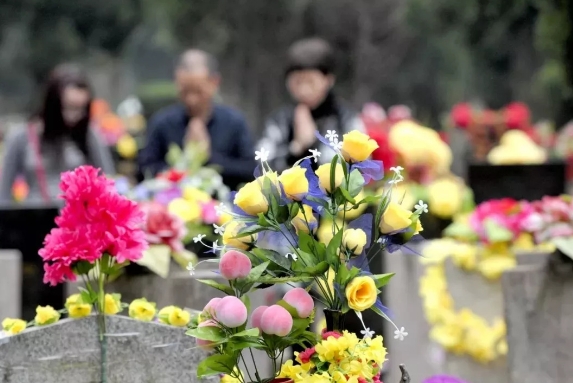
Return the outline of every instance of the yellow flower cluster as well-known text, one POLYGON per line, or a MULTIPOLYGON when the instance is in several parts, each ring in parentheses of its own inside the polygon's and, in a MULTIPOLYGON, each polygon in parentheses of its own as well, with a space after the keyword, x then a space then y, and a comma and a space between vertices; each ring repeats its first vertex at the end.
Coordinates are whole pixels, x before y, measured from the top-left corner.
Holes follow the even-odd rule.
POLYGON ((209 194, 196 188, 190 187, 185 187, 183 190, 183 198, 177 198, 171 201, 168 206, 168 211, 172 214, 178 217, 185 222, 196 222, 200 220, 202 211, 202 204, 209 203, 212 199, 209 194))
MULTIPOLYGON (((459 355, 466 354, 482 363, 487 363, 507 354, 506 331, 505 324, 500 317, 491 324, 467 308, 455 309, 453 299, 449 292, 445 273, 444 260, 449 257, 459 267, 469 271, 478 269, 485 277, 492 278, 501 276, 501 269, 507 268, 511 262, 505 261, 503 257, 496 257, 490 254, 478 262, 478 249, 474 246, 445 239, 436 241, 429 244, 424 252, 425 262, 429 264, 420 280, 420 294, 423 299, 424 312, 427 320, 431 324, 430 338, 442 346, 445 350, 459 355), (432 254, 442 254, 436 258, 432 254)), ((506 259, 516 259, 508 257, 506 259)))
POLYGON ((306 355, 307 359, 301 361, 301 354, 297 354, 298 365, 289 360, 281 367, 279 377, 293 379, 295 383, 333 382, 338 383, 357 383, 364 380, 370 382, 375 381, 386 358, 386 350, 383 344, 383 339, 380 335, 372 339, 368 338, 361 340, 354 334, 344 331, 340 337, 331 336, 317 344, 314 348, 314 355, 306 355))
POLYGON ((183 327, 187 326, 191 319, 191 314, 187 311, 175 306, 168 306, 158 311, 158 318, 160 322, 166 324, 171 325, 177 327, 183 327))
POLYGON ((2 329, 6 335, 14 335, 19 333, 26 329, 27 325, 26 321, 19 319, 7 318, 2 321, 1 326, 2 324, 2 329))
POLYGON ((144 297, 139 299, 135 299, 129 306, 128 311, 131 318, 138 320, 147 322, 151 321, 155 317, 156 311, 156 303, 147 301, 144 297))

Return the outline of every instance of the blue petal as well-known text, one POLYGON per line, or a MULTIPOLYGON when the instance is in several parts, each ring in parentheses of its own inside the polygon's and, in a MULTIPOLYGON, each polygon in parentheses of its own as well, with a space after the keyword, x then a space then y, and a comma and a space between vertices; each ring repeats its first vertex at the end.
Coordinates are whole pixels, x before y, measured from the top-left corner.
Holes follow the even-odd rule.
POLYGON ((280 225, 280 231, 272 231, 268 230, 259 233, 256 242, 258 248, 275 251, 281 254, 290 253, 294 251, 294 248, 298 246, 298 238, 284 225, 280 225))
POLYGON ((352 164, 351 168, 358 169, 362 175, 366 183, 368 183, 373 180, 376 181, 383 179, 384 173, 383 161, 369 160, 353 164, 352 164))
POLYGON ((146 200, 150 199, 151 195, 151 194, 148 188, 143 184, 139 184, 133 189, 133 193, 136 200, 140 201, 142 200, 146 200))
POLYGON ((375 304, 375 307, 382 311, 387 316, 391 319, 392 319, 393 315, 391 311, 386 307, 383 305, 379 297, 377 300, 375 304))
POLYGON ((365 248, 369 248, 371 244, 372 237, 372 233, 373 215, 371 214, 363 214, 363 215, 349 223, 347 228, 354 229, 362 229, 366 233, 367 239, 366 243, 365 248))
POLYGON ((328 140, 317 131, 316 130, 315 135, 319 141, 327 146, 327 147, 332 148, 332 145, 330 141, 328 140))
POLYGON ((253 174, 255 178, 257 178, 263 175, 262 167, 260 163, 259 163, 254 170, 254 172, 253 174))
POLYGON ((355 267, 361 270, 362 270, 361 274, 366 275, 371 275, 371 273, 369 267, 369 262, 366 253, 363 251, 361 254, 355 257, 350 258, 347 263, 347 268, 350 269, 353 267, 355 267))

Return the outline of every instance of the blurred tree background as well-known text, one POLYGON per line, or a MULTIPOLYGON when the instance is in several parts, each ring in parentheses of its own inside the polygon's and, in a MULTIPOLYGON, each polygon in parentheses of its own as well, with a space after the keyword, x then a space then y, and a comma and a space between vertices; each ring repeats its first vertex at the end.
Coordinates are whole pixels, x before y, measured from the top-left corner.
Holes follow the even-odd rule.
POLYGON ((284 52, 294 40, 308 36, 323 36, 336 47, 338 54, 338 86, 340 94, 357 107, 368 101, 376 101, 385 106, 400 103, 408 104, 422 121, 437 126, 443 113, 457 102, 475 101, 496 109, 514 100, 528 102, 537 118, 552 118, 560 125, 573 118, 573 5, 570 0, 467 0, 462 3, 455 0, 166 0, 160 2, 148 0, 0 0, 0 113, 29 112, 38 94, 37 90, 50 68, 60 62, 72 60, 83 62, 90 70, 97 93, 115 104, 134 92, 142 98, 149 112, 174 99, 171 77, 174 59, 183 48, 193 46, 209 50, 219 57, 224 78, 222 96, 226 102, 244 110, 254 127, 259 129, 263 118, 286 98, 283 74, 284 52))

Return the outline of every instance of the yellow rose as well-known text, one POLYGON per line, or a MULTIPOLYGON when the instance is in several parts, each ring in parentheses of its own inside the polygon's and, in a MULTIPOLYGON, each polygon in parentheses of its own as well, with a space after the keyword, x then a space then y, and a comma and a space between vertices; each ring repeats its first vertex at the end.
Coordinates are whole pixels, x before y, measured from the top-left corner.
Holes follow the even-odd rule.
POLYGON ((321 221, 317 231, 317 236, 320 241, 321 242, 327 245, 332 239, 334 235, 338 230, 336 228, 342 229, 344 225, 342 221, 337 219, 335 222, 337 226, 334 226, 332 220, 325 220, 321 221), (335 231, 333 234, 333 229, 335 231))
MULTIPOLYGON (((410 185, 402 182, 402 183, 393 186, 393 189, 391 195, 391 200, 394 202, 399 204, 406 209, 411 210, 413 209, 417 201, 414 196, 414 194, 410 185)), ((382 188, 376 193, 379 195, 384 194, 384 188, 382 188)))
POLYGON ((363 311, 368 309, 376 303, 378 292, 374 280, 367 276, 357 276, 346 286, 346 295, 350 309, 357 311, 363 311))
POLYGON ((410 226, 412 222, 410 218, 412 214, 412 212, 406 209, 399 204, 394 202, 390 201, 386 209, 381 218, 379 225, 380 230, 382 234, 386 234, 405 229, 410 226))
POLYGON ((177 198, 168 203, 168 211, 181 219, 185 222, 192 222, 198 220, 201 216, 201 208, 198 203, 191 202, 186 200, 182 198, 177 198))
POLYGON ((351 251, 356 255, 361 254, 367 241, 367 235, 363 230, 359 229, 346 229, 343 234, 342 243, 345 248, 351 251))
POLYGON ((341 152, 344 158, 348 162, 353 162, 353 163, 365 161, 372 153, 375 150, 379 147, 377 143, 367 135, 361 132, 355 130, 343 135, 343 138, 341 152))
POLYGON ((211 201, 212 200, 211 196, 207 193, 194 187, 186 186, 183 190, 183 198, 189 201, 203 203, 207 203, 211 201))
POLYGON ((35 322, 38 326, 51 324, 57 322, 60 317, 60 313, 56 311, 53 307, 49 306, 37 306, 36 311, 35 322))
POLYGON ((116 147, 117 151, 123 158, 128 159, 132 159, 136 157, 138 148, 137 149, 137 144, 135 140, 132 136, 128 134, 123 134, 125 135, 121 136, 117 142, 116 147))
POLYGON ((117 294, 105 294, 104 311, 106 315, 114 315, 120 312, 121 310, 121 295, 117 294))
POLYGON ((149 302, 144 298, 139 299, 135 299, 129 306, 129 316, 134 319, 150 322, 154 317, 156 312, 156 308, 155 303, 149 302))
POLYGON ((68 316, 75 319, 85 317, 91 314, 92 308, 91 304, 84 303, 82 299, 80 294, 74 294, 67 298, 66 301, 65 306, 68 311, 68 316))
POLYGON ((297 214, 291 221, 292 224, 295 228, 297 232, 301 232, 308 233, 310 232, 309 228, 313 230, 313 232, 316 231, 317 225, 317 220, 313 213, 312 207, 308 205, 304 205, 299 210, 297 214))
POLYGON ((255 234, 238 238, 233 238, 238 235, 239 231, 245 227, 244 223, 237 221, 231 221, 225 226, 225 230, 222 236, 222 240, 224 245, 232 247, 237 249, 246 250, 250 248, 252 244, 256 241, 257 234, 255 234))
POLYGON ((462 185, 454 180, 448 178, 444 178, 435 181, 428 186, 428 204, 430 213, 441 218, 450 218, 461 209, 463 201, 462 191, 463 191, 462 185))
POLYGON ((178 307, 175 307, 170 313, 168 317, 168 321, 170 325, 177 327, 185 327, 190 322, 191 316, 189 312, 178 307))
MULTIPOLYGON (((330 188, 331 186, 331 164, 327 163, 320 166, 318 168, 315 172, 319 180, 320 187, 327 192, 331 192, 330 188)), ((334 187, 337 188, 341 185, 344 179, 344 171, 342 166, 340 163, 336 163, 335 174, 334 187)))
POLYGON ((163 308, 158 312, 157 316, 160 322, 165 324, 169 324, 169 316, 171 313, 176 307, 177 306, 168 306, 163 308))
POLYGON ((266 213, 269 207, 267 199, 263 193, 261 187, 257 181, 253 181, 244 185, 236 194, 233 202, 247 214, 255 216, 261 213, 266 213))
POLYGON ((25 330, 27 326, 27 322, 26 321, 19 319, 7 318, 2 321, 2 328, 7 335, 14 335, 20 333, 24 330, 25 330))
MULTIPOLYGON (((351 205, 347 205, 347 209, 348 210, 344 211, 344 205, 340 205, 340 210, 337 215, 337 218, 341 219, 345 219, 350 221, 355 219, 362 215, 363 212, 367 209, 368 205, 367 203, 364 203, 355 208, 354 209, 351 205)), ((354 201, 359 202, 364 199, 364 192, 360 191, 358 195, 357 194, 354 201)))
POLYGON ((309 184, 308 180, 305 175, 307 169, 298 166, 293 167, 282 172, 282 173, 278 179, 281 184, 285 193, 287 197, 293 200, 298 201, 302 200, 307 194, 309 189, 309 184))

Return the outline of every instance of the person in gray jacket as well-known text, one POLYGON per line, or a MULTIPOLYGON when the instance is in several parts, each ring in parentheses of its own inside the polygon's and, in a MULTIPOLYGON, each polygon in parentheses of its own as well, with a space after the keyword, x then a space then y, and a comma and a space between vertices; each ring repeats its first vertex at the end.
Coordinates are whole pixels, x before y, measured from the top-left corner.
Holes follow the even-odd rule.
POLYGON ((308 38, 296 42, 290 47, 287 55, 286 78, 286 86, 294 102, 281 108, 270 116, 266 122, 261 140, 259 141, 258 148, 263 148, 269 151, 268 161, 274 170, 281 171, 292 166, 299 159, 309 155, 309 149, 315 149, 321 152, 319 164, 330 162, 334 153, 317 140, 316 131, 325 136, 328 130, 335 130, 341 140, 343 134, 353 130, 365 131, 364 126, 357 113, 340 101, 333 92, 333 87, 335 83, 333 50, 327 42, 319 38, 308 38))
POLYGON ((55 68, 48 81, 42 108, 37 117, 30 120, 27 124, 18 127, 5 139, 3 161, 1 165, 0 190, 0 202, 13 202, 12 187, 17 177, 23 176, 29 187, 27 202, 36 202, 51 203, 56 201, 60 192, 59 188, 60 174, 86 164, 93 165, 109 175, 114 175, 114 167, 111 154, 92 125, 90 118, 90 112, 92 93, 86 76, 81 69, 73 65, 65 64, 55 68))

